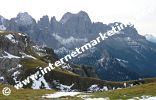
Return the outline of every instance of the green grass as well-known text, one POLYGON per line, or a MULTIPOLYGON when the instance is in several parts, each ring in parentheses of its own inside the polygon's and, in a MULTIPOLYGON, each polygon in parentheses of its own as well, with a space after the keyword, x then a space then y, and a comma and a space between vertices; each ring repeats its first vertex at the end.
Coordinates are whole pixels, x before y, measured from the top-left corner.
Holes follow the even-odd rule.
POLYGON ((81 76, 79 75, 67 70, 58 68, 55 68, 54 71, 55 71, 66 74, 76 76, 81 76))
POLYGON ((23 59, 20 61, 20 65, 21 63, 25 68, 29 69, 39 67, 45 67, 49 65, 44 62, 38 59, 23 59))
MULTIPOLYGON (((141 81, 145 84, 146 83, 149 83, 156 82, 156 78, 145 78, 141 81)), ((139 80, 132 80, 128 81, 122 81, 125 82, 129 84, 134 84, 135 82, 139 82, 139 80)))
POLYGON ((3 92, 0 92, 0 100, 40 100, 41 99, 41 95, 42 96, 45 94, 50 94, 56 92, 55 90, 47 90, 43 89, 39 90, 27 89, 20 89, 18 90, 13 87, 14 86, 4 85, 0 84, 0 91, 5 87, 7 86, 8 87, 11 89, 11 95, 7 96, 5 96, 1 93, 3 92))
POLYGON ((149 83, 156 82, 156 78, 146 78, 144 79, 145 83, 149 83))
POLYGON ((14 34, 13 32, 9 31, 0 31, 0 35, 3 35, 14 34))
POLYGON ((135 97, 140 97, 144 95, 156 96, 156 82, 152 83, 150 83, 137 86, 130 88, 116 90, 107 92, 101 92, 93 93, 93 97, 108 97, 112 100, 121 99, 125 100, 135 97))

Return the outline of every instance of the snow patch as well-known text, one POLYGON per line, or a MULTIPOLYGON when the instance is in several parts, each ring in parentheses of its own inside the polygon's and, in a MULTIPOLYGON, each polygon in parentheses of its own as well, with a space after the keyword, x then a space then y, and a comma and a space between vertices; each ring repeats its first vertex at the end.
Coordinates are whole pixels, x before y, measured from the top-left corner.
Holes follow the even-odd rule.
POLYGON ((14 77, 20 74, 20 72, 18 71, 15 72, 11 75, 14 77))
POLYGON ((84 100, 111 100, 108 98, 87 98, 84 100))
POLYGON ((131 99, 127 99, 130 100, 156 100, 156 96, 142 96, 140 97, 134 97, 131 99))
POLYGON ((14 36, 11 34, 6 35, 4 36, 9 39, 12 43, 18 43, 18 41, 16 41, 14 36))
POLYGON ((42 86, 46 89, 50 89, 50 88, 48 84, 44 78, 43 76, 37 80, 34 80, 31 88, 34 89, 40 89, 42 86))
POLYGON ((15 82, 16 83, 20 82, 16 80, 18 79, 17 78, 20 73, 19 71, 15 71, 12 75, 13 79, 15 82))
POLYGON ((120 62, 128 63, 128 61, 122 59, 116 58, 116 60, 118 60, 120 62))
POLYGON ((101 89, 98 85, 94 84, 96 85, 92 85, 88 88, 88 92, 92 92, 103 91, 108 91, 108 87, 107 86, 103 86, 101 89))
POLYGON ((0 57, 1 58, 10 58, 8 59, 16 58, 20 58, 20 57, 13 55, 5 51, 3 52, 7 55, 5 56, 0 57))
POLYGON ((47 94, 44 96, 41 97, 46 98, 54 98, 52 99, 56 98, 54 99, 67 96, 71 96, 72 97, 77 95, 81 93, 79 92, 57 92, 53 94, 47 94))
POLYGON ((4 77, 2 75, 0 78, 0 81, 4 81, 4 77))
POLYGON ((104 58, 102 58, 96 61, 100 62, 98 63, 104 63, 102 62, 106 59, 104 58))
POLYGON ((85 93, 79 92, 57 92, 53 94, 46 94, 43 96, 41 97, 46 98, 58 99, 58 98, 70 96, 71 97, 78 97, 84 100, 110 100, 108 97, 104 98, 90 98, 92 97, 89 97, 93 95, 89 95, 85 93))
POLYGON ((71 86, 60 84, 58 81, 54 80, 53 81, 54 85, 55 83, 56 88, 63 92, 67 92, 76 91, 74 90, 70 89, 75 85, 73 84, 69 85, 71 86))
POLYGON ((62 91, 71 91, 71 87, 72 88, 74 84, 73 84, 69 86, 61 84, 59 84, 61 85, 56 88, 58 88, 62 91))
POLYGON ((26 34, 22 33, 18 33, 18 35, 22 36, 26 36, 26 34))
POLYGON ((36 58, 30 55, 28 55, 24 53, 20 52, 20 53, 22 56, 22 58, 29 58, 36 59, 36 58))
POLYGON ((42 49, 43 48, 37 45, 34 45, 33 48, 34 48, 38 51, 41 51, 46 52, 46 50, 42 49))
POLYGON ((21 68, 23 66, 20 64, 18 64, 17 67, 9 69, 8 72, 16 70, 17 68, 21 68))

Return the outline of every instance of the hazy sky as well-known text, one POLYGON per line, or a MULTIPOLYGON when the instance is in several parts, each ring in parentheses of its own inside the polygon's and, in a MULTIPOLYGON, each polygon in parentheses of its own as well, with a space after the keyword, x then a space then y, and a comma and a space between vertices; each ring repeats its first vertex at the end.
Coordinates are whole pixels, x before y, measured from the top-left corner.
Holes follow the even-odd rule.
POLYGON ((76 13, 82 10, 87 12, 93 22, 100 21, 107 24, 108 23, 117 21, 118 22, 129 23, 129 22, 135 25, 140 34, 152 34, 156 35, 156 0, 0 0, 1 5, 0 6, 0 13, 3 17, 8 18, 14 17, 20 12, 28 12, 33 17, 38 20, 38 19, 44 15, 55 16, 57 20, 61 20, 60 19, 64 13, 69 12, 76 13))

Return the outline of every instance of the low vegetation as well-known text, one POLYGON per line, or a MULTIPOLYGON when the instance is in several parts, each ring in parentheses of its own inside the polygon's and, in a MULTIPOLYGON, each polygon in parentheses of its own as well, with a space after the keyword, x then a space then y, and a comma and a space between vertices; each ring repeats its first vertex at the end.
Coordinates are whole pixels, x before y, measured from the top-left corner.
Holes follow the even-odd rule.
POLYGON ((9 87, 11 90, 11 95, 7 96, 5 96, 1 93, 3 92, 0 92, 0 100, 40 100, 42 95, 45 94, 50 94, 56 92, 53 90, 48 90, 42 89, 38 90, 28 89, 20 89, 18 90, 16 89, 12 86, 0 84, 0 90, 1 90, 5 87, 9 87))
POLYGON ((137 86, 136 86, 129 88, 122 89, 106 92, 101 92, 93 93, 93 97, 108 97, 112 100, 121 99, 126 100, 134 97, 149 96, 156 96, 156 82, 152 83, 150 83, 137 86))
POLYGON ((39 67, 39 66, 42 67, 48 66, 49 65, 44 62, 38 59, 22 59, 20 63, 26 68, 29 69, 39 67))

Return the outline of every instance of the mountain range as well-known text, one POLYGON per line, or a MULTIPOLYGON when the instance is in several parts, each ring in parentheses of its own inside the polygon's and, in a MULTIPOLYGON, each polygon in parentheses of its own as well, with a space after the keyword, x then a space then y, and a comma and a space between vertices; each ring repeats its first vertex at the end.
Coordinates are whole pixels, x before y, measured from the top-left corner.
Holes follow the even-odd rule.
MULTIPOLYGON (((143 36, 139 34, 137 30, 134 25, 129 25, 120 31, 123 34, 118 34, 111 37, 107 39, 103 42, 97 46, 82 54, 75 59, 71 60, 70 64, 75 64, 83 66, 89 66, 85 69, 91 69, 95 70, 94 76, 98 77, 99 79, 111 81, 122 81, 131 80, 148 77, 152 77, 156 76, 156 44, 149 41, 143 36)), ((71 52, 74 48, 79 47, 83 45, 87 42, 93 39, 100 33, 104 33, 112 29, 111 27, 117 25, 115 24, 124 25, 119 22, 115 22, 108 24, 104 24, 101 22, 92 22, 87 13, 83 11, 81 11, 76 14, 71 14, 73 13, 68 12, 64 14, 60 21, 57 21, 55 17, 50 18, 46 15, 41 18, 38 22, 30 15, 27 12, 18 14, 16 18, 6 19, 0 15, 0 30, 4 30, 9 31, 25 33, 38 45, 45 47, 49 47, 54 49, 54 52, 57 56, 59 58, 71 52)))

